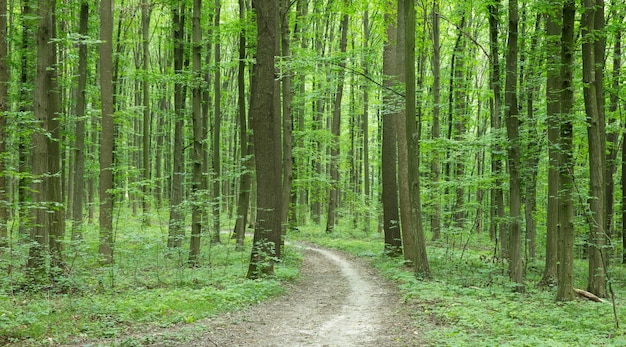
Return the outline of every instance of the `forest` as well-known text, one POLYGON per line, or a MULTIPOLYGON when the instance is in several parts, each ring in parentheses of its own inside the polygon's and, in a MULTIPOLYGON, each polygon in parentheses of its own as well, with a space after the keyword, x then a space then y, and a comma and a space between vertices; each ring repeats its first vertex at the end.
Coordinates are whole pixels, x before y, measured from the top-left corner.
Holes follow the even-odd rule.
POLYGON ((147 345, 150 341, 123 338, 143 323, 159 327, 190 324, 280 296, 288 283, 298 280, 306 252, 299 247, 314 244, 363 257, 401 288, 402 299, 427 318, 419 333, 431 345, 471 345, 481 340, 489 345, 625 345, 619 317, 626 313, 626 159, 622 35, 625 26, 626 4, 615 0, 490 0, 445 2, 437 0, 0 0, 0 339, 0 345, 59 345, 113 338, 116 345, 147 345), (504 306, 504 317, 487 317, 504 306))

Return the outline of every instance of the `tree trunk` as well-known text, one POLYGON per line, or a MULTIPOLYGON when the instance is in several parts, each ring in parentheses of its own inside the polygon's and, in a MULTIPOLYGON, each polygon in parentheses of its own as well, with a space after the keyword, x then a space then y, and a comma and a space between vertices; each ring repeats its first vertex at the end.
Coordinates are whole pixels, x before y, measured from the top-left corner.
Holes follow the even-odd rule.
MULTIPOLYGON (((490 220, 490 237, 500 242, 501 257, 507 257, 507 247, 506 230, 503 226, 504 214, 504 208, 503 185, 502 146, 500 137, 496 136, 491 146, 492 162, 491 166, 492 176, 495 177, 495 186, 490 193, 491 197, 490 220)), ((501 106, 502 102, 501 91, 499 50, 499 41, 498 37, 499 27, 499 17, 500 1, 496 1, 488 5, 490 29, 490 52, 491 58, 490 83, 493 93, 493 103, 491 109, 491 124, 492 132, 499 134, 501 126, 501 106)))
POLYGON ((220 150, 221 130, 221 70, 220 66, 221 62, 221 47, 220 40, 221 34, 219 28, 221 8, 220 0, 215 0, 215 27, 217 39, 215 45, 215 64, 216 68, 214 82, 214 120, 212 136, 213 144, 212 168, 213 190, 212 202, 213 222, 213 231, 212 242, 220 243, 220 235, 221 223, 220 219, 221 195, 221 185, 222 181, 221 170, 221 154, 220 150))
POLYGON ((150 89, 149 77, 150 59, 149 43, 150 15, 151 10, 147 0, 143 0, 141 11, 142 15, 141 21, 142 23, 142 39, 143 67, 144 73, 142 86, 143 98, 142 96, 143 106, 142 152, 143 154, 142 161, 142 198, 143 222, 147 227, 151 224, 150 220, 151 190, 151 126, 150 89))
MULTIPOLYGON (((72 209, 72 240, 76 240, 82 238, 83 213, 83 200, 85 185, 84 169, 85 165, 85 125, 86 97, 87 75, 87 47, 85 43, 79 43, 78 84, 76 110, 76 140, 74 152, 74 174, 73 179, 74 183, 72 209)), ((79 34, 86 36, 88 31, 89 9, 89 4, 82 1, 80 11, 79 34)))
MULTIPOLYGON (((9 206, 8 196, 9 188, 7 176, 5 173, 6 169, 7 153, 7 111, 9 110, 8 103, 8 89, 9 77, 8 54, 7 40, 0 40, 0 174, 0 248, 8 246, 8 230, 7 226, 9 214, 9 206)), ((7 0, 0 0, 0 37, 6 38, 7 30, 7 0)))
POLYGON ((561 50, 561 83, 560 94, 561 110, 559 146, 560 150, 559 175, 559 221, 558 244, 558 280, 557 301, 570 301, 574 299, 573 282, 573 267, 574 255, 573 248, 575 236, 574 221, 574 191, 573 172, 574 168, 573 145, 573 85, 573 73, 575 4, 573 0, 565 0, 563 8, 561 50))
MULTIPOLYGON (((370 181, 369 144, 370 139, 369 132, 369 82, 365 80, 363 87, 363 117, 362 121, 363 151, 363 177, 364 189, 363 193, 365 209, 364 222, 364 231, 369 234, 371 221, 370 220, 370 205, 371 185, 370 181)), ((370 36, 369 11, 366 10, 363 17, 364 39, 364 48, 365 52, 369 52, 370 36)), ((369 56, 365 54, 363 60, 364 75, 369 75, 369 56)), ((400 251, 401 247, 401 240, 399 231, 398 229, 397 238, 397 245, 400 251)), ((395 222, 399 225, 399 215, 395 222)))
MULTIPOLYGON (((174 85, 174 141, 171 186, 170 209, 168 239, 168 247, 172 248, 181 246, 184 235, 184 213, 182 204, 183 200, 184 158, 183 140, 184 136, 183 130, 184 126, 184 85, 177 79, 174 85)), ((184 52, 183 46, 185 9, 184 4, 180 5, 174 5, 172 10, 173 20, 172 18, 174 47, 174 73, 178 75, 182 75, 184 52)))
MULTIPOLYGON (((250 196, 251 180, 251 176, 249 168, 250 162, 248 155, 252 152, 249 143, 246 112, 245 91, 245 72, 246 62, 245 64, 246 51, 245 26, 242 26, 239 36, 239 53, 238 74, 237 78, 238 82, 238 97, 237 101, 238 107, 240 147, 240 154, 241 166, 243 169, 240 177, 239 192, 234 233, 236 238, 238 247, 243 247, 246 229, 250 196)), ((245 19, 245 5, 244 0, 239 0, 239 19, 243 22, 245 19)))
POLYGON ((100 38, 102 42, 100 46, 100 76, 102 116, 101 123, 100 154, 100 187, 99 191, 100 201, 99 214, 100 236, 99 252, 105 263, 113 263, 113 232, 112 228, 113 196, 112 192, 113 184, 113 158, 114 136, 114 123, 113 114, 114 110, 113 93, 113 59, 112 55, 113 49, 112 41, 113 25, 113 0, 103 0, 100 4, 100 38))
MULTIPOLYGON (((382 115, 383 120, 382 139, 382 148, 381 152, 382 160, 382 192, 383 214, 383 224, 385 240, 385 254, 392 256, 396 256, 402 253, 400 238, 400 228, 398 198, 397 171, 397 156, 396 152, 397 140, 397 130, 396 128, 398 115, 393 110, 382 115)), ((397 29, 394 21, 390 20, 390 13, 385 13, 385 22, 389 23, 387 27, 387 39, 384 46, 383 59, 383 70, 384 78, 383 82, 386 89, 393 89, 397 84, 397 80, 395 74, 397 70, 396 51, 396 39, 397 29)), ((394 105, 398 102, 397 96, 386 90, 384 94, 383 104, 390 110, 395 109, 394 105)), ((389 10, 393 9, 395 4, 390 1, 388 5, 389 10)))
POLYGON ((562 85, 560 73, 560 45, 562 12, 558 4, 548 11, 546 22, 546 109, 548 133, 548 188, 546 244, 546 256, 544 272, 540 284, 546 286, 556 285, 557 281, 557 245, 559 225, 559 184, 559 160, 560 152, 559 148, 560 126, 560 89, 562 85))
MULTIPOLYGON (((606 231, 609 238, 613 233, 614 225, 613 221, 614 217, 614 208, 613 206, 615 198, 614 192, 615 188, 614 181, 614 177, 617 167, 617 159, 619 148, 619 132, 618 128, 615 124, 619 116, 616 115, 618 110, 622 60, 622 37, 621 30, 616 30, 615 35, 613 49, 613 56, 611 90, 609 94, 609 111, 611 116, 608 120, 606 139, 608 151, 607 150, 606 169, 606 231)), ((611 16, 615 18, 616 22, 621 23, 624 17, 623 11, 614 9, 611 16)))
POLYGON ((506 67, 505 99, 507 136, 509 141, 508 152, 509 180, 509 197, 510 231, 509 252, 510 256, 509 268, 511 280, 516 284, 515 291, 520 292, 525 292, 523 266, 522 243, 522 234, 521 227, 522 223, 521 206, 522 199, 520 170, 521 162, 521 152, 519 134, 519 112, 517 103, 518 47, 518 5, 517 0, 509 0, 509 28, 506 67))
POLYGON ((411 212, 410 218, 413 230, 409 231, 415 236, 415 274, 419 277, 430 277, 430 271, 426 249, 425 240, 422 226, 419 169, 419 157, 420 153, 419 142, 419 135, 415 117, 416 113, 415 42, 416 17, 414 0, 405 0, 406 22, 405 66, 406 82, 406 129, 408 163, 408 177, 411 212))
MULTIPOLYGON (((191 234, 190 243, 189 264, 193 266, 197 265, 200 252, 200 242, 202 231, 202 183, 203 177, 202 173, 204 132, 202 112, 202 94, 200 83, 194 83, 192 90, 192 116, 193 136, 192 161, 192 175, 191 198, 193 202, 192 207, 191 234)), ((201 0, 193 0, 192 19, 192 72, 195 80, 199 82, 202 78, 201 66, 202 34, 200 23, 201 9, 202 4, 201 0)))
MULTIPOLYGON (((440 39, 440 27, 439 8, 438 3, 434 0, 432 12, 432 40, 433 48, 431 62, 432 60, 433 86, 432 84, 433 106, 432 137, 435 142, 439 141, 440 133, 440 125, 441 67, 441 59, 440 54, 441 50, 440 39)), ((431 183, 432 199, 433 203, 431 221, 432 241, 439 240, 441 233, 441 201, 439 188, 441 171, 439 151, 434 149, 431 161, 431 183)))
MULTIPOLYGON (((282 175, 283 179, 282 202, 282 233, 285 234, 292 218, 292 207, 290 204, 292 194, 293 170, 293 164, 294 160, 292 146, 293 148, 293 130, 292 107, 292 80, 291 73, 287 71, 283 74, 282 81, 282 98, 283 102, 282 106, 283 122, 283 171, 282 175)), ((280 18, 282 59, 289 62, 290 56, 290 43, 289 16, 290 0, 281 0, 280 10, 281 12, 280 18)))
POLYGON ((603 65, 604 53, 604 43, 597 38, 596 30, 603 30, 604 25, 603 2, 598 5, 595 0, 584 0, 584 10, 581 21, 583 73, 583 92, 587 122, 590 180, 590 196, 589 200, 590 212, 588 219, 590 231, 589 238, 589 262, 588 291, 600 297, 606 297, 606 278, 604 270, 604 248, 606 243, 605 226, 605 205, 606 201, 605 192, 606 146, 604 128, 604 121, 602 83, 602 71, 597 69, 596 64, 603 65), (602 46, 602 50, 597 50, 595 46, 602 46), (596 12, 602 12, 599 19, 596 12), (600 23, 595 23, 597 19, 600 23))
POLYGON ((274 260, 280 257, 281 229, 281 194, 282 184, 281 180, 282 172, 281 168, 282 158, 280 137, 276 133, 276 129, 280 122, 280 117, 276 114, 277 108, 275 94, 275 56, 279 41, 279 16, 278 2, 273 0, 253 0, 253 7, 256 11, 257 25, 257 47, 256 62, 253 68, 250 111, 251 119, 251 125, 254 135, 254 148, 257 183, 257 212, 253 245, 247 276, 249 278, 257 278, 267 275, 274 275, 274 260))
MULTIPOLYGON (((408 158, 406 122, 406 109, 399 106, 399 111, 396 117, 397 126, 398 156, 398 177, 401 229, 404 257, 405 260, 410 261, 414 264, 418 262, 415 238, 412 225, 410 196, 409 191, 408 166, 408 158)), ((405 0, 398 0, 397 31, 396 61, 398 81, 401 85, 401 87, 406 92, 406 72, 405 68, 406 40, 406 5, 405 0)))
MULTIPOLYGON (((331 157, 330 170, 330 177, 332 186, 330 190, 328 205, 328 215, 326 229, 326 233, 333 233, 336 222, 336 208, 338 207, 339 189, 339 163, 340 145, 339 140, 341 120, 341 106, 343 91, 346 62, 343 59, 339 64, 340 69, 338 72, 337 80, 338 80, 333 109, 332 126, 331 125, 332 140, 330 153, 331 157)), ((341 31, 340 52, 345 54, 347 47, 347 36, 349 15, 343 14, 341 25, 341 31)))

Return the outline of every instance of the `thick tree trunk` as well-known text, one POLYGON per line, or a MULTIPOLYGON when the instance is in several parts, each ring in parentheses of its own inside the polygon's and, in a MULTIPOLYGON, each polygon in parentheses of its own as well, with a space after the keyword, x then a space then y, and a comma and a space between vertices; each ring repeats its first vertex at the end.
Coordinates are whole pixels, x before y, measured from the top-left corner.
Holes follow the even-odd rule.
POLYGON ((257 47, 256 62, 253 68, 250 111, 251 119, 251 125, 254 135, 254 148, 257 183, 257 212, 253 244, 247 278, 255 278, 274 274, 274 259, 280 257, 281 230, 281 207, 282 173, 281 166, 282 158, 280 137, 275 133, 281 118, 275 112, 280 108, 275 105, 277 101, 275 83, 275 56, 279 41, 279 35, 278 2, 273 0, 253 0, 253 7, 256 11, 257 19, 257 47))

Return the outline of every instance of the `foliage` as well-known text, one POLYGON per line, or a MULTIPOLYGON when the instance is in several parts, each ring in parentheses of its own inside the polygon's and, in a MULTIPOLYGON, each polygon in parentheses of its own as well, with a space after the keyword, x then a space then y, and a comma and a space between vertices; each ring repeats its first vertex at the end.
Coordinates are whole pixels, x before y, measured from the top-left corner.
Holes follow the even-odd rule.
MULTIPOLYGON (((398 283, 402 291, 405 303, 415 308, 415 325, 422 327, 430 346, 467 346, 472 345, 495 346, 623 346, 626 342, 626 333, 615 329, 611 306, 608 302, 596 303, 582 299, 567 303, 554 303, 556 289, 538 287, 532 284, 538 283, 542 273, 541 259, 527 265, 527 293, 522 295, 513 293, 507 272, 508 265, 493 256, 493 251, 484 247, 487 235, 475 235, 466 246, 451 247, 445 241, 428 246, 434 281, 424 281, 416 279, 412 270, 400 258, 390 258, 383 255, 383 242, 381 234, 365 234, 340 228, 332 235, 325 234, 321 227, 307 226, 300 228, 301 232, 290 234, 290 238, 307 240, 323 246, 342 250, 371 260, 384 276, 398 283)), ((626 270, 620 267, 612 269, 617 298, 618 316, 626 315, 624 282, 626 278, 626 270)), ((584 287, 587 260, 577 259, 575 266, 576 288, 584 287)))
MULTIPOLYGON (((297 268, 301 260, 300 254, 288 251, 276 271, 276 278, 254 281, 245 279, 250 250, 249 244, 243 249, 236 249, 233 239, 225 238, 225 244, 204 245, 197 268, 186 265, 187 249, 170 250, 166 248, 166 225, 156 223, 151 227, 142 226, 141 221, 130 216, 128 211, 123 211, 116 232, 118 244, 115 265, 101 268, 94 251, 97 247, 97 230, 91 226, 85 229, 83 241, 66 242, 70 248, 67 273, 40 288, 27 288, 17 272, 11 277, 1 278, 0 307, 0 345, 42 345, 66 343, 77 338, 86 340, 118 337, 150 328, 191 323, 227 311, 236 310, 284 293, 281 282, 295 279, 298 275, 297 268)), ((2 263, 3 267, 16 266, 22 258, 23 247, 15 247, 15 264, 2 263)))

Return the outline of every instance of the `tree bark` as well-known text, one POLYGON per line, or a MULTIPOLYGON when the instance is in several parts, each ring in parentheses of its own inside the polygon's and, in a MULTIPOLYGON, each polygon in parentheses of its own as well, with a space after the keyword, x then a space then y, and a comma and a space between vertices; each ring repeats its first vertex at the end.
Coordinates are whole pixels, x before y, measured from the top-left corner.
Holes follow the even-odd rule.
POLYGON ((558 258, 558 278, 557 301, 570 301, 574 299, 573 278, 574 255, 573 248, 575 235, 574 222, 574 197, 573 174, 574 165, 573 150, 573 77, 574 35, 575 4, 573 0, 566 0, 563 5, 560 75, 561 79, 560 98, 561 110, 559 146, 560 150, 559 173, 559 223, 557 260, 558 258))
POLYGON ((113 37, 113 0, 103 0, 100 4, 100 38, 102 42, 100 46, 100 77, 102 117, 101 122, 100 155, 100 183, 99 194, 100 198, 99 213, 100 238, 99 251, 105 263, 113 263, 113 233, 112 226, 113 217, 112 213, 114 200, 112 191, 113 187, 113 159, 114 137, 114 123, 113 114, 114 110, 113 91, 113 59, 112 55, 113 49, 112 41, 113 37))
POLYGON ((280 117, 276 113, 277 109, 275 93, 275 56, 279 41, 279 35, 278 2, 273 0, 253 0, 253 7, 256 11, 257 25, 257 47, 256 62, 253 68, 251 98, 250 104, 251 126, 254 136, 254 148, 257 183, 257 210, 253 246, 247 276, 249 278, 257 278, 267 275, 273 275, 275 258, 280 258, 281 228, 281 207, 282 172, 281 168, 282 158, 280 136, 276 136, 276 129, 280 122, 280 117))
POLYGON ((583 0, 584 10, 581 21, 583 74, 583 90, 587 124, 589 156, 590 184, 589 212, 588 221, 590 230, 589 239, 589 258, 588 291, 600 297, 606 297, 605 253, 604 248, 606 241, 605 226, 605 205, 606 201, 605 192, 606 142, 605 143, 603 101, 602 84, 603 74, 601 69, 597 69, 597 65, 603 65, 604 53, 604 42, 598 39, 596 30, 603 30, 604 24, 603 2, 598 5, 595 0, 583 0), (599 51, 596 46, 603 46, 599 51), (598 12, 602 12, 600 16, 596 16, 598 12), (600 22, 596 24, 596 20, 600 22))
POLYGON ((507 134, 509 142, 508 151, 509 181, 509 198, 510 230, 509 255, 510 253, 509 269, 511 280, 516 284, 515 291, 520 292, 525 292, 522 249, 522 235, 521 226, 522 222, 521 205, 522 200, 520 171, 521 163, 521 154, 519 134, 519 112, 517 102, 518 48, 518 5, 517 0, 509 0, 509 25, 508 44, 506 64, 505 101, 507 134))
POLYGON ((147 0, 143 0, 141 11, 142 15, 141 19, 142 25, 142 59, 144 74, 142 84, 143 117, 142 140, 142 151, 143 155, 142 160, 142 199, 143 223, 147 226, 151 225, 150 218, 150 210, 152 189, 151 188, 151 124, 150 91, 149 70, 150 64, 149 38, 151 5, 148 4, 147 0))
POLYGON ((490 54, 491 58, 490 81, 490 85, 493 92, 493 101, 491 109, 491 120, 490 120, 492 131, 496 135, 491 147, 492 160, 491 165, 492 176, 494 177, 495 185, 490 193, 491 197, 490 220, 490 237, 500 243, 500 248, 501 256, 506 258, 508 249, 506 234, 506 230, 503 225, 504 219, 504 207, 503 184, 502 146, 500 137, 502 100, 501 93, 500 63, 499 54, 499 41, 498 37, 499 27, 499 19, 500 1, 495 1, 488 5, 490 29, 490 54))
MULTIPOLYGON (((0 248, 8 246, 8 228, 7 226, 9 214, 9 207, 8 194, 9 188, 6 171, 7 151, 7 126, 8 96, 9 70, 8 61, 8 43, 6 39, 0 40, 0 248)), ((0 38, 6 38, 7 30, 7 0, 0 0, 0 38)))
MULTIPOLYGON (((85 165, 85 122, 86 100, 87 74, 87 47, 85 43, 81 41, 79 48, 78 78, 76 112, 76 140, 74 152, 74 187, 72 201, 72 239, 75 240, 82 238, 83 213, 83 199, 85 187, 84 169, 85 165)), ((89 9, 89 4, 85 1, 81 3, 80 13, 79 34, 86 36, 88 31, 89 9)))
MULTIPOLYGON (((403 245, 404 259, 416 264, 418 260, 416 256, 417 254, 415 237, 413 230, 411 205, 409 192, 408 163, 407 135, 406 126, 406 109, 400 107, 396 119, 397 124, 398 154, 398 176, 401 230, 403 245)), ((406 5, 405 0, 398 0, 397 31, 396 61, 398 81, 401 85, 402 91, 406 93, 406 72, 405 67, 406 55, 406 5)))
MULTIPOLYGON (((245 26, 242 26, 239 36, 239 57, 237 81, 238 81, 238 97, 237 101, 238 107, 239 126, 240 148, 240 156, 242 171, 240 178, 239 188, 239 192, 234 233, 238 247, 243 247, 247 222, 250 195, 251 181, 251 176, 249 167, 250 163, 248 156, 252 151, 249 144, 246 110, 245 93, 245 73, 246 41, 245 26)), ((244 0, 239 0, 239 20, 245 21, 245 5, 244 0)))
MULTIPOLYGON (((346 63, 344 58, 339 64, 339 68, 337 79, 338 80, 333 109, 332 125, 331 126, 332 140, 330 152, 331 157, 330 170, 331 187, 329 195, 326 233, 333 233, 336 222, 336 208, 338 207, 339 189, 339 159, 340 149, 339 138, 341 127, 341 105, 343 93, 344 80, 346 63)), ((345 54, 347 47, 347 35, 349 15, 343 14, 341 25, 341 31, 340 52, 345 54)))
POLYGON ((557 4, 548 11, 546 21, 546 110, 548 133, 548 193, 546 231, 546 254, 544 271, 540 284, 546 286, 551 286, 557 284, 557 245, 559 225, 559 167, 560 107, 560 89, 562 85, 560 73, 560 46, 562 10, 557 4))
MULTIPOLYGON (((183 131, 184 125, 184 85, 177 79, 174 85, 174 141, 171 186, 170 207, 168 238, 168 247, 172 248, 181 246, 184 235, 184 213, 182 204, 183 200, 184 157, 183 141, 184 135, 183 131)), ((173 38, 174 44, 174 74, 182 75, 184 52, 183 48, 184 28, 185 28, 184 17, 185 9, 184 4, 174 4, 172 11, 173 38)))
MULTIPOLYGON (((282 80, 282 98, 283 102, 282 106, 283 126, 283 170, 282 177, 283 181, 282 196, 282 233, 285 234, 292 218, 292 207, 290 203, 292 195, 293 171, 293 164, 294 160, 293 153, 293 129, 292 106, 292 79, 290 71, 286 71, 283 75, 282 80)), ((289 62, 290 56, 290 41, 289 16, 290 0, 281 0, 280 10, 281 12, 280 18, 282 59, 286 62, 289 62)))
POLYGON ((195 82, 192 88, 192 123, 193 127, 192 170, 192 175, 191 198, 194 202, 192 206, 191 234, 190 243, 189 264, 193 266, 197 265, 200 252, 200 243, 202 231, 202 183, 203 177, 202 172, 204 132, 202 112, 202 94, 200 82, 202 78, 201 64, 202 34, 200 23, 201 9, 202 4, 201 0, 193 0, 192 19, 192 72, 195 82))
MULTIPOLYGON (((440 126, 441 78, 441 60, 440 29, 439 6, 437 1, 434 1, 432 12, 432 40, 433 48, 431 61, 432 66, 433 82, 432 88, 433 102, 432 137, 436 143, 440 137, 440 126)), ((440 182, 441 170, 439 151, 435 149, 431 162, 431 183, 432 199, 433 203, 431 221, 432 241, 439 240, 441 233, 441 201, 439 187, 440 182)))
POLYGON ((221 171, 221 117, 222 119, 221 110, 221 56, 220 31, 219 27, 221 11, 221 7, 220 0, 215 0, 215 27, 217 39, 215 43, 215 63, 216 69, 214 81, 214 119, 212 136, 213 144, 212 168, 213 190, 212 202, 213 222, 213 231, 212 242, 220 243, 220 231, 221 227, 220 212, 221 202, 222 204, 221 187, 222 180, 221 171))
MULTIPOLYGON (((382 148, 381 152, 382 160, 382 192, 383 214, 383 226, 385 241, 385 254, 392 256, 400 255, 402 251, 401 246, 400 220, 398 201, 397 168, 397 122, 398 114, 394 111, 382 114, 382 148)), ((397 86, 397 80, 395 75, 397 71, 396 50, 396 39, 397 29, 394 21, 390 20, 391 14, 385 12, 385 20, 388 24, 387 29, 387 39, 384 46, 383 57, 383 71, 384 77, 383 84, 388 90, 397 86)), ((383 104, 390 110, 396 109, 397 96, 386 91, 383 97, 383 104)), ((389 1, 388 6, 389 11, 397 5, 389 1)))
POLYGON ((430 277, 430 271, 426 249, 425 240, 422 226, 419 169, 419 157, 420 153, 419 142, 419 135, 415 117, 416 113, 415 42, 416 17, 414 0, 405 0, 406 22, 406 30, 405 63, 406 85, 406 129, 408 163, 408 175, 411 215, 412 230, 410 232, 415 236, 415 272, 416 276, 426 278, 430 277))

